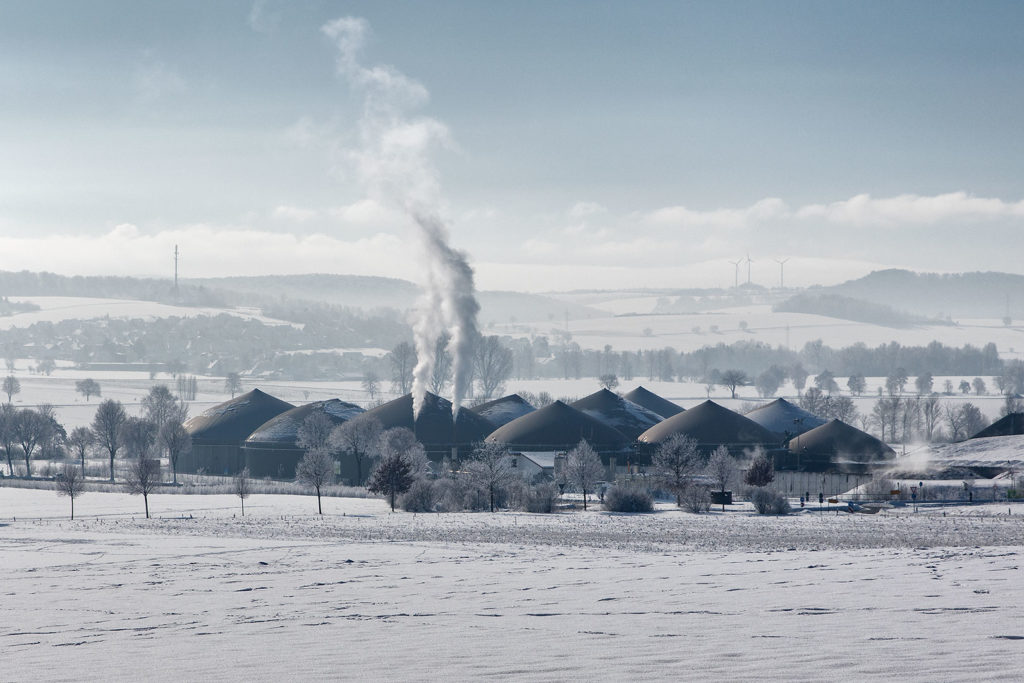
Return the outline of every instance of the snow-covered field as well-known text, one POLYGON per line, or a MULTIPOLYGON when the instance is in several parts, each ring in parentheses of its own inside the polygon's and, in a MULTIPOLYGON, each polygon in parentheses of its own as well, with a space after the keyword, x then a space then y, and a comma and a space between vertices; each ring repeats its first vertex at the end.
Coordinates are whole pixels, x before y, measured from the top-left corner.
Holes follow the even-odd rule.
MULTIPOLYGON (((618 350, 658 349, 668 346, 680 351, 692 351, 703 347, 747 341, 799 350, 808 342, 820 339, 829 347, 842 348, 861 342, 872 348, 895 341, 905 346, 926 346, 934 340, 957 348, 969 343, 979 348, 992 341, 1006 359, 1020 359, 1024 350, 1024 326, 1006 326, 998 319, 961 319, 954 325, 921 325, 904 328, 896 328, 809 314, 773 312, 769 305, 750 305, 689 314, 645 315, 610 315, 604 318, 591 318, 568 321, 568 330, 581 348, 602 349, 607 344, 618 350)), ((493 326, 491 333, 521 335, 525 333, 548 334, 565 331, 565 324, 559 321, 544 321, 530 324, 516 323, 493 326)))
POLYGON ((88 493, 75 504, 81 519, 66 520, 68 501, 50 492, 0 488, 0 566, 4 566, 0 651, 5 652, 5 679, 301 680, 305 679, 448 680, 613 680, 709 678, 784 680, 843 678, 922 680, 1020 680, 1024 675, 1021 546, 1024 541, 1024 507, 989 506, 867 515, 800 514, 784 518, 757 517, 746 510, 697 516, 667 509, 652 515, 617 515, 591 511, 544 515, 511 513, 430 515, 391 514, 381 500, 326 499, 323 519, 311 514, 316 502, 303 496, 253 496, 244 519, 237 516, 238 500, 229 496, 154 496, 150 506, 161 519, 141 520, 141 500, 120 494, 88 493))

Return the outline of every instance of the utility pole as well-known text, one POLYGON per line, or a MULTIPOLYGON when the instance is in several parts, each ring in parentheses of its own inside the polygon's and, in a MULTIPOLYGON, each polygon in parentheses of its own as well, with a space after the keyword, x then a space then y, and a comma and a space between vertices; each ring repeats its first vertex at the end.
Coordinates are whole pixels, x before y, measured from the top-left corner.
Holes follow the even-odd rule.
POLYGON ((782 259, 775 259, 775 262, 780 265, 780 289, 784 289, 784 267, 785 263, 789 260, 789 257, 782 259))

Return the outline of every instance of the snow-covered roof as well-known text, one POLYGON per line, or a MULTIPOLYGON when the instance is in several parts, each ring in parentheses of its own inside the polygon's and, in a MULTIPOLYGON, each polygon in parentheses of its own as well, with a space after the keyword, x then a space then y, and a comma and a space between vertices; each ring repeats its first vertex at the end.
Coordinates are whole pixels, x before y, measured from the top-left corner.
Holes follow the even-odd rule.
POLYGON ((662 420, 662 416, 605 389, 596 392, 576 401, 570 405, 588 415, 613 427, 632 440, 636 439, 639 435, 662 420))
POLYGON ((257 428, 272 418, 295 407, 295 406, 263 392, 258 389, 254 390, 214 406, 187 421, 184 426, 191 436, 194 443, 240 443, 257 428))
MULTIPOLYGON (((909 453, 906 459, 916 459, 933 467, 941 467, 960 466, 964 467, 979 466, 995 467, 1010 466, 1017 468, 1024 468, 1024 435, 975 438, 957 443, 936 445, 909 453)), ((897 461, 897 468, 904 459, 897 461)))
POLYGON ((336 399, 332 399, 324 401, 319 401, 296 407, 276 416, 259 427, 246 439, 246 444, 263 443, 272 443, 287 446, 294 446, 298 438, 298 431, 304 421, 311 415, 317 412, 325 414, 336 424, 340 424, 364 412, 364 408, 336 399))
POLYGON ((795 436, 811 430, 825 424, 826 420, 815 415, 806 410, 783 399, 779 398, 746 414, 746 417, 772 432, 785 436, 795 436))
POLYGON ((513 394, 493 400, 470 409, 473 412, 485 418, 496 428, 500 427, 517 418, 534 411, 534 407, 517 394, 513 394))

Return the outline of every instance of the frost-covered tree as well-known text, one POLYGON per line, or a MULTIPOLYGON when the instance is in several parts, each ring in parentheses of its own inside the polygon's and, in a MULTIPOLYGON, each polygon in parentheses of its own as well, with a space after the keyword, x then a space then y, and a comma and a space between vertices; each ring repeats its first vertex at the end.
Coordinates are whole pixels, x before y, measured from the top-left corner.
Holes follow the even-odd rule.
POLYGON ((298 429, 296 445, 307 451, 313 449, 330 450, 330 435, 336 424, 327 414, 321 411, 316 411, 307 416, 298 429))
POLYGON ((919 395, 928 395, 932 393, 934 378, 930 372, 922 372, 915 380, 915 387, 919 395))
POLYGON ((241 504, 241 516, 244 517, 244 502, 251 494, 250 470, 246 467, 237 474, 233 480, 233 491, 236 496, 240 498, 241 504))
POLYGON ((387 496, 392 512, 394 512, 396 497, 408 491, 412 484, 416 479, 413 475, 411 465, 403 453, 391 452, 382 457, 371 475, 366 487, 369 491, 387 496))
POLYGON ((847 387, 851 394, 858 397, 864 393, 866 389, 866 377, 862 374, 856 373, 849 376, 847 382, 847 387))
POLYGON ((599 376, 599 385, 610 391, 614 391, 619 385, 618 377, 614 374, 604 374, 599 376))
POLYGON ((127 491, 133 495, 141 494, 144 500, 146 519, 150 517, 148 506, 148 496, 160 486, 160 461, 155 459, 146 457, 140 457, 130 463, 127 474, 126 485, 127 491))
POLYGON ((567 453, 564 464, 566 480, 577 490, 583 494, 584 510, 588 508, 588 495, 594 490, 595 484, 603 478, 604 470, 600 458, 596 452, 585 440, 581 440, 576 446, 567 453))
POLYGON ((709 460, 705 471, 708 477, 710 477, 721 492, 725 492, 729 484, 735 475, 736 468, 736 464, 734 459, 725 445, 719 445, 712 454, 709 460))
POLYGON ((972 382, 972 387, 976 395, 984 395, 987 393, 987 389, 985 381, 980 377, 975 377, 972 382))
POLYGON ((382 431, 378 446, 381 459, 396 454, 402 455, 410 465, 412 475, 418 478, 430 474, 430 464, 423 445, 417 440, 415 434, 407 428, 397 427, 382 431))
POLYGON ((660 444, 655 452, 652 461, 658 478, 666 488, 675 495, 677 506, 682 506, 682 496, 693 474, 697 472, 701 465, 701 459, 697 446, 697 441, 693 438, 684 434, 673 434, 660 444))
POLYGON ((85 492, 85 479, 82 470, 70 463, 66 463, 63 467, 56 481, 56 490, 59 496, 64 496, 69 498, 71 503, 71 513, 70 518, 74 521, 74 500, 85 492))
POLYGON ((333 482, 335 471, 335 463, 333 458, 326 449, 314 448, 307 451, 296 467, 296 482, 315 489, 318 505, 318 514, 322 515, 321 494, 323 488, 333 482))
POLYGON ((490 511, 494 513, 496 494, 509 484, 515 475, 511 467, 511 460, 507 447, 502 444, 485 442, 478 445, 473 451, 470 462, 464 467, 471 483, 479 489, 488 493, 490 511))
POLYGON ((352 458, 356 466, 357 475, 355 485, 363 485, 364 470, 369 470, 369 465, 379 456, 381 434, 383 430, 379 421, 372 417, 358 416, 332 428, 330 436, 330 446, 334 451, 352 458))
POLYGON ((840 390, 832 372, 826 369, 814 378, 815 386, 821 391, 830 395, 840 390))
POLYGON ((114 460, 118 450, 122 447, 121 428, 127 419, 127 415, 122 404, 118 401, 111 399, 106 399, 98 407, 91 424, 92 430, 96 437, 97 444, 107 451, 109 456, 110 474, 110 481, 114 482, 114 460))

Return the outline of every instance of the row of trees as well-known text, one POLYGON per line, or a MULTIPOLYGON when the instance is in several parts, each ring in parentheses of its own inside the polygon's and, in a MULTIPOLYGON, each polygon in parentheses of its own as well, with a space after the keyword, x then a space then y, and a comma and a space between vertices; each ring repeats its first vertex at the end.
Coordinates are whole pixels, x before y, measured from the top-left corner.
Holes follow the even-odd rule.
MULTIPOLYGON (((488 399, 501 392, 512 373, 514 363, 513 352, 496 336, 479 336, 474 343, 472 377, 481 398, 488 399)), ((408 342, 401 342, 393 348, 386 358, 389 364, 392 391, 403 395, 411 390, 413 382, 413 371, 417 363, 416 349, 408 342)), ((446 334, 437 340, 434 356, 435 362, 427 388, 433 393, 441 395, 452 380, 452 356, 448 349, 450 339, 446 334)))
POLYGON ((13 458, 20 457, 25 461, 25 477, 32 477, 32 461, 34 457, 50 460, 73 456, 79 460, 82 473, 86 471, 86 458, 91 452, 100 451, 109 457, 109 479, 115 481, 115 459, 119 453, 136 461, 147 460, 159 462, 159 457, 168 457, 175 483, 178 459, 191 449, 191 441, 183 425, 187 415, 187 404, 172 394, 165 385, 153 386, 141 402, 142 416, 129 416, 120 401, 108 399, 99 404, 90 425, 75 427, 69 434, 57 419, 53 407, 45 404, 38 407, 17 409, 9 403, 0 407, 0 445, 6 457, 9 475, 14 476, 13 458))

